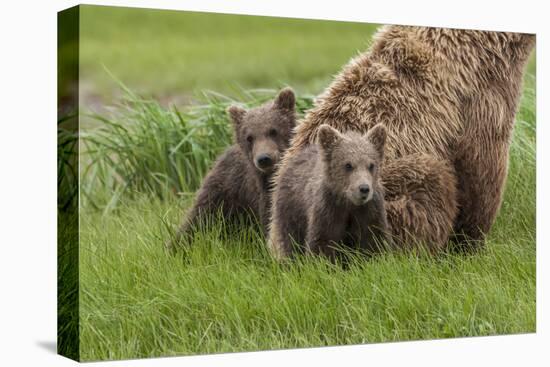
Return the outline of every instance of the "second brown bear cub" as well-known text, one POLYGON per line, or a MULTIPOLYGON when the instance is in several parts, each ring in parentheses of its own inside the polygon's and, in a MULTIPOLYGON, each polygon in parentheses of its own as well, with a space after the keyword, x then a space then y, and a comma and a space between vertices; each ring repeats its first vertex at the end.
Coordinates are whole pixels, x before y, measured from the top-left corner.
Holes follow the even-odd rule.
POLYGON ((247 218, 255 217, 265 229, 269 216, 271 179, 277 164, 283 153, 288 147, 296 122, 294 92, 289 88, 282 89, 275 99, 259 107, 248 110, 232 105, 228 110, 235 131, 235 144, 231 146, 219 157, 214 166, 205 178, 193 206, 176 235, 175 239, 168 244, 169 250, 176 250, 176 244, 186 244, 190 239, 190 234, 210 217, 219 213, 230 222, 239 216, 247 218))
POLYGON ((305 252, 320 254, 333 258, 336 254, 334 244, 340 244, 357 247, 368 252, 376 251, 380 241, 386 240, 388 232, 384 204, 384 193, 378 177, 383 159, 386 136, 386 128, 382 125, 375 125, 365 136, 355 132, 341 133, 327 125, 322 125, 317 136, 317 144, 313 144, 291 158, 284 170, 279 172, 277 196, 273 198, 273 213, 269 237, 270 248, 276 257, 283 258, 291 254, 294 249, 294 243, 305 246, 305 252))

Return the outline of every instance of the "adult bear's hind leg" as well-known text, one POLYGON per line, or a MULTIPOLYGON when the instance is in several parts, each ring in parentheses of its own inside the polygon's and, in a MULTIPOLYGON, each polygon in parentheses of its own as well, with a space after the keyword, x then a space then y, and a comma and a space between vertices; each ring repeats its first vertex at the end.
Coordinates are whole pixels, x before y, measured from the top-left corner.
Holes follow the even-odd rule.
POLYGON ((449 240, 458 211, 457 198, 457 181, 454 169, 449 162, 424 154, 413 154, 389 162, 384 166, 382 175, 385 192, 385 204, 388 222, 391 228, 394 243, 401 248, 410 249, 421 243, 427 245, 428 250, 432 253, 437 253, 445 248, 449 240))
POLYGON ((481 129, 484 125, 480 123, 476 125, 479 129, 475 133, 464 138, 459 143, 459 148, 456 154, 455 163, 455 169, 458 174, 460 190, 458 200, 460 210, 454 224, 454 240, 456 244, 456 249, 467 252, 471 252, 483 248, 486 235, 490 230, 497 216, 502 201, 507 173, 509 154, 509 134, 501 134, 481 129), (481 139, 483 144, 476 143, 481 139))

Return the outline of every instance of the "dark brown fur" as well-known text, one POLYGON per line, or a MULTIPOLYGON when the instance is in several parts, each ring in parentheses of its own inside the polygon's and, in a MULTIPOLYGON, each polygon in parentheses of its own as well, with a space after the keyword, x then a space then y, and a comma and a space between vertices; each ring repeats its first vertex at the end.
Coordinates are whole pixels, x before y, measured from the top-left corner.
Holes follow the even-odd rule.
POLYGON ((379 180, 386 134, 384 126, 380 125, 370 130, 366 137, 353 132, 343 135, 327 125, 319 129, 318 144, 308 146, 289 160, 285 170, 279 174, 279 184, 277 195, 273 197, 273 212, 268 243, 272 251, 280 258, 286 257, 292 253, 294 241, 298 246, 305 246, 306 252, 334 257, 334 245, 339 243, 360 248, 369 252, 377 250, 378 241, 386 239, 387 226, 384 205, 384 192, 379 180))
POLYGON ((218 159, 211 170, 205 178, 196 198, 194 205, 177 233, 175 240, 169 243, 169 249, 175 249, 175 244, 188 242, 191 231, 199 225, 203 224, 207 218, 211 217, 219 212, 231 222, 239 216, 254 217, 265 227, 269 219, 271 178, 283 152, 287 149, 296 122, 295 111, 295 96, 291 89, 285 88, 278 95, 276 99, 256 108, 247 111, 241 107, 233 106, 227 109, 234 127, 236 143, 227 149, 218 159))
MULTIPOLYGON (((386 153, 387 170, 383 177, 386 188, 388 219, 394 232, 404 242, 414 239, 426 243, 433 249, 443 249, 453 232, 461 235, 459 240, 469 244, 481 243, 485 233, 489 231, 500 206, 506 174, 510 139, 521 90, 523 70, 535 42, 534 36, 525 34, 398 26, 386 26, 379 31, 370 50, 352 60, 320 97, 299 126, 290 148, 281 163, 283 170, 295 156, 312 143, 321 125, 328 124, 343 132, 350 130, 364 132, 376 124, 383 123, 389 132, 386 153)), ((281 179, 275 178, 276 185, 281 179)))

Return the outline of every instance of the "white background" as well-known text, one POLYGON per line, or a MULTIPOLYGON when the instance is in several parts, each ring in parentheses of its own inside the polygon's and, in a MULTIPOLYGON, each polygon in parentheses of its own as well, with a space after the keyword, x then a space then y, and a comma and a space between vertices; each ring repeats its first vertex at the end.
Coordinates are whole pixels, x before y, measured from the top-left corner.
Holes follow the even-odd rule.
MULTIPOLYGON (((73 1, 46 0, 42 1, 4 1, 0 11, 0 108, 0 283, 0 366, 64 366, 75 363, 55 354, 56 322, 56 25, 56 11, 78 4, 73 1)), ((548 365, 550 361, 549 344, 548 294, 549 258, 549 223, 544 211, 548 203, 548 176, 545 165, 549 158, 548 91, 549 11, 544 8, 545 1, 502 1, 459 0, 448 3, 443 1, 395 0, 305 2, 280 0, 222 1, 199 0, 193 1, 89 1, 90 4, 116 5, 309 18, 455 27, 494 30, 537 32, 537 189, 537 334, 457 339, 285 351, 247 353, 111 362, 103 363, 110 366, 227 365, 239 366, 313 364, 320 366, 357 365, 383 365, 462 366, 491 365, 505 366, 529 365, 548 365)))

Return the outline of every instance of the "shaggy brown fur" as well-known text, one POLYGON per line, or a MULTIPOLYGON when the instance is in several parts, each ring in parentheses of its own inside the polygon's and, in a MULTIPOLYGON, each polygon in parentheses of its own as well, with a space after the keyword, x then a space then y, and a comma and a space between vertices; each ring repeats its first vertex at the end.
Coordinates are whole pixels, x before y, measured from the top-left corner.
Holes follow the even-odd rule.
POLYGON ((335 257, 334 244, 340 243, 371 252, 377 250, 378 241, 386 239, 387 228, 383 189, 378 180, 382 162, 386 133, 384 126, 378 125, 371 129, 365 136, 352 132, 343 135, 328 125, 323 125, 318 131, 318 145, 311 145, 292 157, 279 176, 279 187, 273 199, 273 214, 270 228, 269 247, 280 259, 292 253, 294 241, 299 247, 304 245, 307 253, 324 254, 331 258, 335 257))
POLYGON ((295 96, 291 88, 284 88, 274 100, 248 111, 240 107, 233 106, 228 109, 234 127, 236 144, 229 147, 217 161, 205 179, 197 195, 195 203, 173 241, 168 244, 169 249, 174 250, 176 244, 189 241, 189 234, 197 226, 204 223, 206 218, 218 212, 231 221, 242 215, 256 217, 265 228, 269 219, 271 178, 281 155, 288 147, 295 124, 295 96))
POLYGON ((468 240, 482 240, 494 221, 500 205, 507 168, 508 153, 514 118, 520 95, 523 70, 535 41, 534 36, 525 34, 398 26, 386 26, 379 31, 370 50, 358 56, 349 63, 320 97, 299 126, 290 147, 281 164, 283 168, 313 141, 320 126, 326 123, 341 131, 366 131, 377 123, 383 123, 389 132, 385 158, 392 176, 383 176, 384 183, 388 185, 386 192, 388 218, 396 236, 407 232, 418 241, 427 243, 433 248, 443 248, 451 233, 458 233, 468 240), (416 154, 423 158, 417 162, 413 156, 400 161, 401 158, 416 154))
POLYGON ((457 183, 452 166, 446 161, 421 153, 406 156, 389 162, 385 165, 382 182, 386 191, 385 202, 388 220, 392 227, 391 232, 394 238, 394 244, 398 244, 405 249, 413 249, 418 243, 419 238, 429 245, 428 250, 434 253, 442 249, 446 243, 453 225, 453 219, 458 214, 457 197, 457 183), (432 224, 437 222, 437 226, 432 224))

